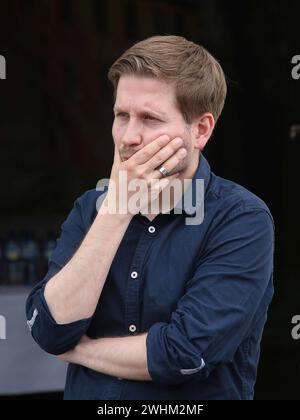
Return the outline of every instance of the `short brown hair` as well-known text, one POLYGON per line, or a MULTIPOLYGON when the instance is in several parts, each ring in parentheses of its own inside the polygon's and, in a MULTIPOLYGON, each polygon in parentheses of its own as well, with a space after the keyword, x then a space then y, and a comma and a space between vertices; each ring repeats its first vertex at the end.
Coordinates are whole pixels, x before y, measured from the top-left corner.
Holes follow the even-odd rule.
POLYGON ((175 92, 176 104, 181 112, 186 123, 190 124, 200 115, 206 112, 210 112, 214 116, 215 122, 219 117, 224 105, 227 89, 224 73, 218 61, 203 47, 188 40, 180 36, 167 35, 163 36, 154 36, 146 39, 135 44, 121 55, 111 66, 108 73, 108 78, 112 82, 114 89, 114 97, 116 97, 117 88, 119 80, 122 75, 132 75, 148 76, 163 79, 174 84, 175 88, 175 92))

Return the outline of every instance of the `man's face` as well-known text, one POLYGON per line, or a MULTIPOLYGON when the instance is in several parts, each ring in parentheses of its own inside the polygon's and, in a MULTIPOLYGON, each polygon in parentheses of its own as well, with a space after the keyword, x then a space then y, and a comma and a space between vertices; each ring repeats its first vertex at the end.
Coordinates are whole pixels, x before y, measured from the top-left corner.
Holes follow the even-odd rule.
POLYGON ((184 146, 187 150, 187 156, 176 167, 172 172, 182 171, 187 169, 195 153, 199 153, 194 148, 190 127, 185 122, 182 115, 175 105, 175 100, 174 87, 165 81, 153 78, 132 76, 122 76, 119 81, 114 109, 115 113, 115 117, 112 129, 112 133, 114 141, 118 148, 121 157, 123 161, 129 158, 136 152, 163 134, 169 135, 171 139, 177 137, 181 137, 184 142, 184 146))

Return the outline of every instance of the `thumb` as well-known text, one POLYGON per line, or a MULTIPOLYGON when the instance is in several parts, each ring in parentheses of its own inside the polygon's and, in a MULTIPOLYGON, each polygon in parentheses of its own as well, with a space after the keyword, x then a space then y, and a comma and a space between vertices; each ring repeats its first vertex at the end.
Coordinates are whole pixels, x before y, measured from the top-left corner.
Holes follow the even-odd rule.
POLYGON ((115 163, 119 165, 121 163, 122 163, 118 148, 116 144, 115 143, 114 152, 114 159, 115 163))

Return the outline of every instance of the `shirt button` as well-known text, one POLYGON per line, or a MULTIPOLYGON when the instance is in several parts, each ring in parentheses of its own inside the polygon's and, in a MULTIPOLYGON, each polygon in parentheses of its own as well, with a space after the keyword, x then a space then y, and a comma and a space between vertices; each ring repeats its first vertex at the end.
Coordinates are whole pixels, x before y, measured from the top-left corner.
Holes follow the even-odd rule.
POLYGON ((136 326, 134 325, 130 325, 129 328, 130 332, 135 332, 136 330, 136 326))
POLYGON ((155 227, 154 226, 150 226, 148 229, 148 230, 150 233, 154 233, 155 231, 155 227))
POLYGON ((124 378, 119 377, 116 379, 121 380, 124 378))
POLYGON ((138 274, 136 271, 133 271, 131 274, 131 278, 133 278, 133 279, 137 278, 138 274))

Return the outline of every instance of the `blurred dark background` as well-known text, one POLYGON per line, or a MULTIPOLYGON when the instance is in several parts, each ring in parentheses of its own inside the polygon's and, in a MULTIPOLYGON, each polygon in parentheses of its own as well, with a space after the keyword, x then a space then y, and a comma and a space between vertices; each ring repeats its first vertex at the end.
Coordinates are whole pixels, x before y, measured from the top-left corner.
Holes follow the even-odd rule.
MULTIPOLYGON (((300 340, 294 340, 291 335, 293 315, 300 314, 299 209, 299 165, 300 81, 292 78, 292 57, 300 54, 300 32, 299 27, 300 5, 298 1, 270 1, 229 2, 212 0, 156 0, 11 0, 1 2, 0 19, 0 54, 6 58, 6 80, 0 80, 0 177, 1 181, 0 234, 3 262, 5 258, 5 243, 17 243, 19 234, 31 241, 31 253, 39 253, 43 243, 45 255, 53 235, 57 235, 61 224, 73 205, 73 201, 87 189, 94 188, 98 180, 109 176, 113 157, 112 124, 112 89, 107 79, 108 68, 117 57, 134 42, 155 34, 178 34, 203 45, 220 61, 228 80, 228 95, 224 110, 213 135, 204 152, 216 174, 240 183, 262 198, 270 208, 276 222, 275 294, 264 336, 256 390, 256 399, 300 399, 300 340)), ((46 394, 46 398, 60 398, 62 394, 46 394)))

